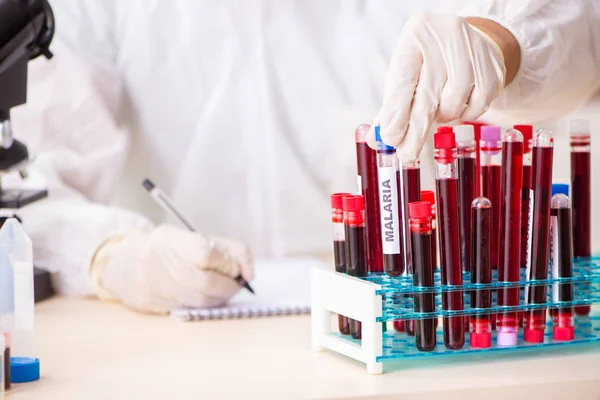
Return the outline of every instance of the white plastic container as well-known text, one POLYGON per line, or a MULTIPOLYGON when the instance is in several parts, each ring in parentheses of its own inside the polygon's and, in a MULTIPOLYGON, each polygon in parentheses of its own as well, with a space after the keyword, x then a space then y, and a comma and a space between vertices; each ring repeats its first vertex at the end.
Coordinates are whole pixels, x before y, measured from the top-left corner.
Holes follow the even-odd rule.
POLYGON ((32 254, 32 242, 16 219, 11 218, 6 221, 0 230, 0 329, 10 332, 12 337, 11 350, 11 357, 35 357, 34 338, 34 284, 32 254))

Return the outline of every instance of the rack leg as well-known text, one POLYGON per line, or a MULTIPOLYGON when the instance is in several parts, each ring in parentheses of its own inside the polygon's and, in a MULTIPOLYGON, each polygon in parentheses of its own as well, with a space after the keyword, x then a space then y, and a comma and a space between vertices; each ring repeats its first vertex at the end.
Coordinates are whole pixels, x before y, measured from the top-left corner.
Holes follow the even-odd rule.
POLYGON ((375 318, 368 321, 362 322, 362 350, 364 353, 367 366, 367 371, 371 374, 381 374, 383 369, 383 365, 381 362, 377 362, 377 357, 382 355, 382 323, 375 322, 375 318))
POLYGON ((312 347, 314 351, 322 351, 326 349, 321 345, 321 341, 322 337, 328 334, 330 330, 331 318, 331 312, 321 307, 315 305, 313 301, 313 306, 311 310, 311 317, 312 321, 311 328, 311 335, 312 347))

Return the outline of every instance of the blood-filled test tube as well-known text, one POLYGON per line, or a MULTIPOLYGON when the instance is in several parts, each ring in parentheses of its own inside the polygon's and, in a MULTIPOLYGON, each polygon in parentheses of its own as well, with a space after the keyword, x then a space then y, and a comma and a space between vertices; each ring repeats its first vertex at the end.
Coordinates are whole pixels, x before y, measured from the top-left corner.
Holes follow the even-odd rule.
MULTIPOLYGON (((557 194, 552 197, 551 204, 551 218, 550 241, 551 255, 552 275, 554 279, 572 277, 572 234, 571 213, 568 197, 563 194, 557 194)), ((559 307, 553 316, 553 339, 563 341, 573 340, 574 336, 574 327, 573 306, 559 307)), ((563 302, 569 302, 573 300, 572 284, 554 282, 552 289, 552 297, 554 303, 563 302)))
POLYGON ((6 331, 2 331, 2 335, 4 338, 5 345, 3 357, 4 367, 3 365, 4 374, 3 378, 4 382, 4 389, 9 390, 11 387, 11 370, 10 366, 11 352, 11 344, 12 338, 10 332, 6 331))
POLYGON ((389 275, 395 277, 399 276, 405 271, 404 237, 399 213, 401 204, 399 198, 398 175, 398 163, 395 151, 395 147, 387 145, 381 141, 379 125, 375 129, 378 148, 377 153, 380 214, 384 271, 389 275))
MULTIPOLYGON (((436 176, 436 184, 438 204, 438 225, 440 241, 441 273, 441 285, 462 285, 462 270, 460 248, 460 227, 458 217, 458 198, 457 153, 455 137, 451 127, 439 127, 437 132, 434 136, 434 156, 436 176)), ((463 347, 465 339, 464 320, 463 315, 448 317, 444 317, 444 342, 446 347, 450 349, 459 349, 463 347)), ((463 291, 449 291, 445 290, 442 294, 442 305, 444 310, 464 310, 463 291)))
MULTIPOLYGON (((571 120, 570 127, 571 159, 571 187, 573 230, 573 257, 591 257, 591 168, 590 137, 589 120, 571 120)), ((576 306, 575 311, 577 315, 588 315, 591 309, 590 306, 576 306)))
POLYGON ((355 131, 355 136, 357 156, 358 183, 359 191, 364 197, 366 216, 367 253, 368 269, 369 272, 383 272, 383 263, 381 235, 379 195, 377 172, 377 156, 376 151, 370 148, 366 143, 366 139, 370 126, 364 124, 357 127, 355 131))
MULTIPOLYGON (((505 283, 518 283, 520 276, 521 209, 523 167, 522 163, 524 146, 522 134, 518 130, 510 129, 505 132, 502 139, 501 216, 499 255, 498 280, 505 283)), ((517 311, 497 313, 497 343, 501 346, 516 346, 519 327, 517 311)), ((519 286, 498 288, 498 306, 519 306, 519 286)))
POLYGON ((490 200, 492 204, 492 227, 491 250, 491 264, 493 269, 498 269, 499 251, 499 242, 501 207, 501 149, 501 131, 499 126, 485 126, 481 128, 481 155, 482 195, 490 200))
POLYGON ((458 156, 457 160, 458 170, 459 196, 459 218, 461 230, 461 250, 462 266, 464 271, 471 271, 471 261, 470 256, 471 248, 470 244, 471 238, 471 203, 476 197, 476 149, 474 135, 474 129, 472 125, 459 125, 453 127, 457 144, 458 156))
POLYGON ((437 232, 436 211, 436 207, 434 191, 426 190, 421 191, 421 201, 428 202, 431 204, 432 212, 432 256, 434 268, 438 268, 437 255, 437 232))
POLYGON ((521 235, 521 251, 520 255, 521 259, 521 267, 526 267, 528 260, 528 255, 529 215, 530 205, 529 201, 530 191, 533 187, 532 176, 532 151, 533 129, 533 125, 514 125, 514 129, 520 131, 523 136, 524 149, 523 160, 523 179, 522 202, 521 235))
MULTIPOLYGON (((335 271, 342 273, 346 273, 345 244, 345 231, 343 217, 343 197, 352 195, 349 193, 335 193, 331 195, 333 234, 334 255, 335 271)), ((338 324, 339 332, 345 335, 350 334, 349 320, 346 316, 338 315, 338 324)))
MULTIPOLYGON (((345 248, 346 268, 349 275, 357 277, 365 277, 367 274, 367 267, 366 246, 365 209, 364 198, 361 194, 342 197, 346 244, 345 248)), ((357 339, 361 339, 361 322, 350 319, 350 332, 353 338, 357 339)))
MULTIPOLYGON (((471 252, 472 265, 471 274, 471 283, 476 284, 490 284, 492 280, 491 265, 491 257, 492 213, 493 209, 491 201, 484 197, 479 197, 472 201, 471 209, 472 233, 471 252)), ((491 333, 492 327, 490 314, 477 314, 470 317, 470 346, 476 348, 487 348, 491 346, 491 333)), ((492 303, 491 289, 483 289, 473 290, 470 292, 471 298, 471 307, 482 309, 490 308, 492 303)))
POLYGON ((462 124, 468 124, 474 126, 474 135, 476 146, 476 196, 482 196, 481 175, 481 151, 480 147, 481 143, 481 132, 483 127, 488 125, 482 122, 468 121, 461 121, 462 124))
MULTIPOLYGON (((409 202, 410 229, 411 241, 411 253, 413 269, 413 286, 417 288, 434 288, 434 269, 432 257, 432 240, 433 232, 431 223, 432 219, 431 204, 428 202, 409 202)), ((426 318, 414 320, 416 346, 419 351, 433 351, 436 346, 436 333, 435 318, 426 318)), ((435 312, 435 295, 432 291, 428 293, 414 293, 414 311, 421 313, 431 313, 435 312)))
MULTIPOLYGON (((531 187, 529 195, 529 231, 527 235, 528 240, 527 277, 528 281, 543 280, 547 279, 548 271, 548 244, 550 224, 550 205, 551 197, 554 136, 549 130, 540 129, 535 133, 533 141, 533 166, 531 187)), ((537 309, 525 311, 524 340, 531 343, 543 343, 546 323, 546 309, 537 309)), ((527 286, 525 292, 525 298, 528 304, 546 304, 547 286, 545 285, 527 286)), ((521 235, 521 240, 525 239, 521 235)))

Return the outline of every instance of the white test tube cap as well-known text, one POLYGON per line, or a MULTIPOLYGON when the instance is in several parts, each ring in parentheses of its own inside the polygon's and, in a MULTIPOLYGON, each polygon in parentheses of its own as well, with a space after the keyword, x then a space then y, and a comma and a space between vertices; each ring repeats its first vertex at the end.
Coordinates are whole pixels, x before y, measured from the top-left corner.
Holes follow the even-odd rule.
POLYGON ((497 332, 497 345, 500 346, 516 346, 518 342, 518 333, 516 332, 497 332))
POLYGON ((460 142, 473 141, 474 139, 474 126, 470 125, 458 125, 453 127, 453 131, 455 135, 456 141, 460 143, 460 142))
POLYGON ((570 133, 579 134, 586 134, 590 132, 590 124, 589 120, 585 119, 573 119, 571 120, 570 121, 570 133))

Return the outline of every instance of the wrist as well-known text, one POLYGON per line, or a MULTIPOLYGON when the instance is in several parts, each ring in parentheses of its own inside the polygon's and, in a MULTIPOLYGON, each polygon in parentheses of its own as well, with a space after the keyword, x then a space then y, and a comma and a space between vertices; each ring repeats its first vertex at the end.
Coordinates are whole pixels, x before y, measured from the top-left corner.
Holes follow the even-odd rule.
POLYGON ((509 85, 514 79, 519 69, 521 61, 521 50, 518 41, 510 31, 494 21, 488 19, 477 17, 465 17, 467 23, 480 31, 498 46, 503 56, 506 70, 505 86, 509 85))

